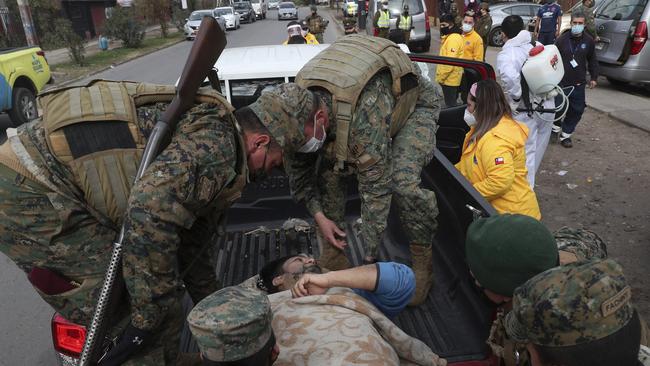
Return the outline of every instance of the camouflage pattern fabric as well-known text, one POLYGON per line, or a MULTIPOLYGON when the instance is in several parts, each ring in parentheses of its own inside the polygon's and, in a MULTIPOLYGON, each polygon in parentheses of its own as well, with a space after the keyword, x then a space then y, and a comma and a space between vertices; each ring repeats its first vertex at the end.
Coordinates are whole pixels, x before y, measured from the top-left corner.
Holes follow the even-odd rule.
POLYGON ((508 335, 519 342, 529 342, 540 346, 556 347, 580 345, 601 339, 618 331, 632 319, 634 309, 631 303, 631 289, 624 277, 621 266, 611 259, 579 262, 553 268, 534 277, 516 290, 513 300, 513 310, 506 316, 505 324, 508 335))
MULTIPOLYGON (((391 92, 391 79, 389 73, 380 73, 370 80, 359 98, 350 127, 349 152, 353 161, 367 154, 373 163, 366 166, 352 166, 345 172, 336 171, 335 140, 328 138, 318 154, 285 154, 285 169, 290 179, 293 195, 299 202, 303 202, 312 215, 322 212, 341 227, 344 220, 345 197, 347 191, 346 176, 356 174, 361 202, 361 238, 365 246, 366 255, 377 257, 378 247, 385 229, 393 191, 401 219, 405 226, 409 240, 422 245, 429 245, 435 233, 437 210, 434 193, 419 187, 421 170, 432 159, 435 143, 435 135, 440 108, 441 92, 439 86, 433 84, 420 75, 420 94, 415 110, 395 138, 391 139, 389 130, 390 118, 395 102, 391 92)), ((331 105, 331 95, 317 92, 325 100, 327 105, 331 105)), ((330 131, 336 131, 336 122, 330 113, 330 131)))
POLYGON ((331 288, 325 294, 292 299, 290 291, 280 292, 269 296, 273 313, 273 327, 280 350, 279 358, 273 366, 307 365, 318 366, 365 364, 370 365, 423 365, 440 366, 448 364, 422 342, 406 334, 369 302, 347 288, 331 288))
POLYGON ((264 293, 238 286, 232 286, 220 290, 210 295, 197 304, 187 316, 189 327, 204 357, 212 361, 221 362, 237 361, 251 356, 257 353, 267 344, 272 334, 271 322, 273 317, 269 300, 264 293))
POLYGON ((305 18, 305 21, 307 21, 310 34, 311 32, 316 37, 319 43, 323 43, 323 33, 325 30, 325 23, 322 17, 318 14, 314 15, 310 15, 305 18))
MULTIPOLYGON (((194 261, 192 270, 187 273, 184 283, 195 302, 219 288, 211 264, 211 251, 202 251, 205 240, 213 235, 220 212, 212 208, 215 204, 212 200, 220 190, 231 182, 236 174, 237 148, 235 128, 224 112, 206 104, 194 107, 183 118, 171 143, 155 161, 131 192, 124 249, 123 272, 131 300, 131 308, 125 305, 121 313, 131 312, 133 324, 140 329, 154 330, 158 340, 141 356, 142 364, 156 365, 174 362, 178 351, 179 334, 183 320, 180 303, 182 285, 179 275, 194 261)), ((56 295, 39 294, 58 312, 75 323, 87 325, 92 315, 117 229, 109 220, 103 220, 82 201, 83 195, 74 182, 74 177, 49 153, 40 120, 20 126, 17 136, 28 151, 34 151, 43 157, 39 182, 32 181, 0 165, 0 249, 27 273, 34 267, 45 267, 79 284, 78 288, 56 295), (40 183, 40 179, 55 187, 56 192, 40 183)), ((138 124, 147 138, 166 105, 161 103, 138 108, 138 124)))

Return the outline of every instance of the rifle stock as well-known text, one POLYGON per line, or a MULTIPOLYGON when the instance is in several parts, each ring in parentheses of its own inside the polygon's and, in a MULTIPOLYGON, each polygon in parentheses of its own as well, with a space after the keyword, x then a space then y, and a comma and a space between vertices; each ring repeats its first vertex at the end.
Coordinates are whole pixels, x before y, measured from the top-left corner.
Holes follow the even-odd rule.
MULTIPOLYGON (((176 95, 154 127, 145 147, 140 165, 135 180, 139 179, 153 159, 166 147, 177 124, 182 114, 192 106, 197 91, 222 52, 226 45, 226 35, 213 17, 204 17, 200 25, 198 33, 188 57, 179 81, 176 95)), ((85 341, 83 350, 79 360, 78 366, 86 366, 97 363, 100 355, 96 342, 102 342, 106 333, 107 325, 106 316, 113 313, 118 305, 115 294, 115 285, 124 282, 121 278, 121 259, 122 245, 125 235, 125 229, 124 224, 115 242, 100 294, 85 341)))

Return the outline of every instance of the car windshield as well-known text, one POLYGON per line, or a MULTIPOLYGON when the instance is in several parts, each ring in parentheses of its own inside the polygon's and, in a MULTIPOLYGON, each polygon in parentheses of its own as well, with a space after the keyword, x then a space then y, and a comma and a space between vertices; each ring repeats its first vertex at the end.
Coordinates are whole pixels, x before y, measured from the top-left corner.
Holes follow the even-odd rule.
MULTIPOLYGON (((569 13, 573 11, 579 7, 582 6, 583 2, 584 1, 580 1, 577 3, 569 9, 569 13)), ((593 4, 592 9, 596 8, 601 2, 601 0, 593 0, 593 4)))
POLYGON ((249 6, 247 4, 241 3, 235 3, 234 6, 234 8, 239 10, 240 9, 245 9, 249 6))
POLYGON ((636 20, 640 17, 644 10, 648 0, 611 0, 604 4, 596 16, 598 18, 616 20, 636 20))
POLYGON ((404 5, 409 5, 409 14, 418 14, 423 12, 422 1, 420 0, 389 0, 389 5, 388 5, 391 15, 396 16, 401 13, 404 5))
POLYGON ((285 9, 294 8, 295 8, 295 5, 293 3, 289 2, 284 2, 286 3, 280 3, 279 8, 285 9))
POLYGON ((214 11, 215 16, 220 16, 233 14, 233 10, 229 8, 225 8, 223 9, 215 9, 215 13, 214 11))
POLYGON ((189 20, 201 20, 203 17, 208 16, 212 16, 212 13, 209 11, 204 11, 200 12, 193 12, 190 16, 189 20))

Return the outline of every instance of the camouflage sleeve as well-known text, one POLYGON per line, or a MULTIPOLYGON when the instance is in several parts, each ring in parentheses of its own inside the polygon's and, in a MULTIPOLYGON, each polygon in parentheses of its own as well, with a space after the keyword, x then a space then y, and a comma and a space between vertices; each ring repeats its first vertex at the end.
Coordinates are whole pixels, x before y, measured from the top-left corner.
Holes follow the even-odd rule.
POLYGON ((419 66, 415 63, 413 63, 413 69, 418 76, 419 88, 419 95, 414 112, 413 112, 416 116, 428 119, 433 119, 435 124, 437 124, 443 101, 443 97, 442 90, 439 84, 432 82, 429 78, 424 76, 419 66))
POLYGON ((353 159, 357 161, 356 166, 359 192, 361 201, 361 217, 363 224, 361 228, 361 234, 368 251, 367 255, 373 256, 377 255, 376 249, 381 241, 381 237, 385 229, 391 200, 391 157, 389 124, 394 102, 391 90, 391 82, 389 74, 382 74, 370 80, 359 99, 351 125, 350 152, 353 159))
POLYGON ((126 232, 123 259, 123 272, 131 303, 133 326, 147 330, 155 329, 165 318, 168 307, 177 298, 180 287, 177 254, 180 239, 179 234, 182 228, 190 229, 200 212, 209 209, 219 191, 235 177, 236 145, 233 126, 218 119, 219 111, 203 104, 201 109, 196 108, 185 118, 190 121, 179 127, 169 146, 160 154, 133 188, 129 200, 129 208, 125 217, 126 232))
POLYGON ((320 201, 320 194, 317 188, 315 177, 315 170, 316 162, 318 158, 318 154, 286 153, 284 160, 284 169, 289 178, 292 196, 298 202, 304 204, 312 216, 319 212, 323 211, 320 201))

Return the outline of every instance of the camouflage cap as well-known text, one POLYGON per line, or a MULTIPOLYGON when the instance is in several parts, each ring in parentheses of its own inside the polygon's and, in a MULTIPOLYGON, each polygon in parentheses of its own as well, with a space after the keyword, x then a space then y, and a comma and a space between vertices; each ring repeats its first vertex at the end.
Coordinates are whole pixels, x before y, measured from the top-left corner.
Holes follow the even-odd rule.
POLYGON ((500 295, 511 297, 516 288, 534 276, 548 269, 558 265, 558 251, 554 238, 548 229, 539 221, 529 216, 517 214, 503 214, 477 220, 470 225, 467 231, 465 248, 468 266, 476 280, 485 288, 500 295))
POLYGON ((270 339, 272 332, 271 324, 272 318, 272 313, 267 296, 259 291, 238 286, 232 286, 220 290, 210 295, 198 303, 189 314, 187 318, 190 330, 196 340, 202 354, 211 361, 222 362, 236 361, 253 355, 262 349, 270 339))
POLYGON ((569 346, 587 343, 603 338, 616 332, 629 322, 633 315, 634 310, 630 302, 632 289, 627 284, 620 265, 611 259, 597 261, 577 262, 551 269, 534 277, 516 290, 513 301, 513 310, 507 315, 505 323, 507 334, 516 341, 551 347, 569 346))
POLYGON ((287 152, 292 152, 296 151, 305 143, 304 126, 312 112, 314 107, 314 97, 312 92, 301 87, 294 83, 286 83, 263 93, 249 108, 253 111, 262 123, 271 133, 280 146, 287 152))
POLYGON ((480 4, 480 8, 485 10, 489 10, 489 3, 487 2, 483 2, 480 4))

